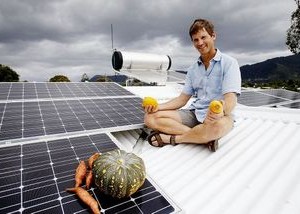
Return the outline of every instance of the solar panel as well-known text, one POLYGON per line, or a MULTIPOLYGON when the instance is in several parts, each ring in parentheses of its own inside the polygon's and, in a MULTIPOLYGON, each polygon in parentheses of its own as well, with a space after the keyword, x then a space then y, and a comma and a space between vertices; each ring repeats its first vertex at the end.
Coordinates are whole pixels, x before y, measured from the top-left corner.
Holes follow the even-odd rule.
POLYGON ((269 90, 265 90, 259 91, 265 94, 268 94, 273 96, 282 98, 290 100, 296 100, 300 99, 300 93, 292 91, 281 89, 267 89, 269 90))
POLYGON ((295 102, 287 104, 282 105, 280 105, 284 107, 291 108, 300 109, 300 101, 296 102, 295 102))
MULTIPOLYGON (((89 156, 95 152, 105 152, 119 147, 109 138, 108 134, 94 134, 53 140, 27 144, 23 144, 0 148, 0 213, 88 213, 87 207, 80 202, 76 196, 65 191, 66 188, 74 186, 74 176, 75 170, 80 160, 86 160, 89 156)), ((121 199, 114 199, 109 196, 105 195, 95 188, 90 188, 89 193, 100 202, 101 206, 102 212, 106 214, 111 213, 169 213, 174 212, 177 208, 173 204, 155 184, 148 177, 141 189, 129 198, 121 199)))
POLYGON ((242 91, 241 95, 238 98, 238 103, 249 106, 261 106, 274 104, 282 102, 287 101, 287 99, 271 96, 270 95, 255 91, 242 91))
POLYGON ((238 98, 238 103, 249 106, 267 106, 278 107, 280 106, 292 108, 299 108, 297 104, 299 101, 300 97, 300 93, 295 92, 281 89, 264 89, 266 90, 248 91, 242 91, 241 95, 238 98))
POLYGON ((141 98, 135 97, 120 97, 118 98, 92 99, 83 99, 61 100, 24 102, 26 101, 14 102, 8 102, 0 105, 0 116, 2 116, 0 130, 0 142, 4 140, 56 134, 97 129, 110 128, 114 127, 119 130, 123 130, 128 129, 128 125, 136 125, 140 128, 143 124, 144 113, 141 107, 141 98))
POLYGON ((16 83, 0 83, 0 100, 8 100, 31 99, 49 99, 70 98, 93 97, 126 96, 133 96, 133 94, 125 89, 121 87, 117 84, 112 82, 96 83, 66 83, 62 82, 58 83, 53 82, 41 83, 24 83, 20 82, 16 83))

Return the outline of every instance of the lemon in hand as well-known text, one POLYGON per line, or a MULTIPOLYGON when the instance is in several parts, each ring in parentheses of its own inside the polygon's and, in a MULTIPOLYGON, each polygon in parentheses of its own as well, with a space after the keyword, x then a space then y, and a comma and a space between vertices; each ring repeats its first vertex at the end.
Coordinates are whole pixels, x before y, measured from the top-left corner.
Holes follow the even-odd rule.
POLYGON ((221 102, 217 100, 213 100, 213 102, 212 100, 209 106, 209 109, 216 114, 218 114, 222 112, 223 110, 223 106, 221 102))
POLYGON ((151 106, 155 107, 155 109, 158 105, 158 103, 156 99, 151 97, 145 97, 144 100, 143 98, 142 107, 151 106))

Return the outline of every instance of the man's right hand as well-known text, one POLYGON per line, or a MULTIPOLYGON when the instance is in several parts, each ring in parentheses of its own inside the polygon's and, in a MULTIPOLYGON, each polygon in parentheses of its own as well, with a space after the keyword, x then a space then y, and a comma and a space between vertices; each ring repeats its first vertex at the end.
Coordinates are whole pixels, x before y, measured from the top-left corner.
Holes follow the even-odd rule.
POLYGON ((147 113, 154 113, 158 111, 158 105, 148 105, 144 107, 144 111, 147 113))
POLYGON ((224 118, 224 115, 223 110, 220 114, 219 112, 218 114, 213 112, 212 110, 208 109, 206 117, 204 122, 207 123, 213 123, 218 120, 222 118, 223 116, 224 118))

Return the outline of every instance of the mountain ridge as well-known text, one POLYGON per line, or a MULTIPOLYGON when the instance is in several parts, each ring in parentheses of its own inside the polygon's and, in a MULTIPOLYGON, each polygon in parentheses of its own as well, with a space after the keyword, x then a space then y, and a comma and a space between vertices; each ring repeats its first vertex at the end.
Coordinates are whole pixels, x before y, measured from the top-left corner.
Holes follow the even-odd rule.
POLYGON ((244 65, 240 67, 242 79, 244 81, 252 81, 267 82, 277 80, 281 80, 300 79, 300 54, 296 54, 294 55, 277 57, 273 58, 257 63, 249 65, 244 65))

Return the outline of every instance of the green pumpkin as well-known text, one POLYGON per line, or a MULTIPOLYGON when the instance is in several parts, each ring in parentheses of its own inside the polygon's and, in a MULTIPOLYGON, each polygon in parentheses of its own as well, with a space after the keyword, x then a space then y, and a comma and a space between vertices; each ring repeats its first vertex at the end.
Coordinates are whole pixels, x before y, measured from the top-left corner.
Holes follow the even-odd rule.
POLYGON ((144 163, 142 159, 136 155, 132 153, 128 153, 122 150, 117 149, 112 151, 101 154, 93 163, 93 169, 94 180, 97 187, 103 192, 113 197, 120 198, 128 197, 137 191, 143 184, 146 178, 145 167, 144 163))

